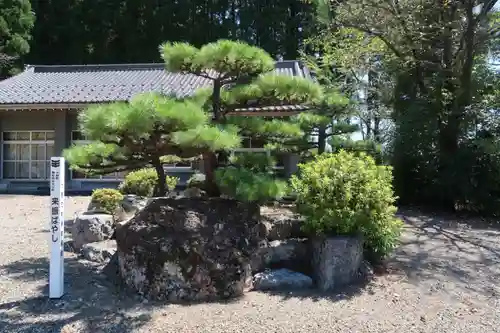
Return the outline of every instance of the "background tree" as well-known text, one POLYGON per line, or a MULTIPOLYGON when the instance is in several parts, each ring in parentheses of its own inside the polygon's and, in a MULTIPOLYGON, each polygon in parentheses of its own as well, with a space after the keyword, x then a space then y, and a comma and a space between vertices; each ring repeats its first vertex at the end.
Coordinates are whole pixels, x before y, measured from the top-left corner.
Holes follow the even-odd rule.
POLYGON ((100 63, 156 62, 160 60, 158 56, 158 45, 165 41, 188 42, 198 47, 222 38, 234 40, 241 40, 263 48, 275 58, 296 59, 299 49, 308 33, 308 26, 314 10, 300 0, 279 0, 271 2, 262 0, 211 0, 173 0, 169 1, 147 0, 32 0, 33 8, 41 24, 36 24, 33 33, 32 51, 27 58, 27 62, 39 64, 75 64, 100 63), (60 17, 66 18, 62 23, 60 17))
POLYGON ((29 0, 4 0, 0 2, 0 80, 13 74, 19 70, 19 57, 29 52, 30 48, 29 43, 31 37, 30 33, 34 25, 35 17, 31 9, 31 5, 29 0))
MULTIPOLYGON (((237 126, 240 134, 272 144, 286 145, 287 141, 295 139, 303 135, 299 125, 291 122, 286 119, 270 119, 257 115, 256 117, 238 116, 238 112, 249 107, 259 107, 277 105, 304 105, 320 99, 322 92, 320 86, 311 81, 302 78, 273 74, 275 62, 269 54, 263 50, 244 43, 224 40, 207 44, 199 49, 187 43, 165 43, 161 48, 167 70, 174 72, 189 73, 209 79, 212 83, 211 88, 200 92, 206 96, 205 110, 211 114, 212 122, 218 126, 230 124, 237 126)), ((206 190, 212 195, 218 195, 220 191, 216 183, 215 171, 224 161, 223 152, 219 152, 219 161, 215 153, 208 153, 204 155, 204 171, 206 175, 206 190)), ((269 182, 276 181, 271 177, 267 177, 269 182)), ((250 178, 248 186, 252 183, 250 178)))
POLYGON ((73 169, 92 174, 105 174, 116 172, 139 169, 145 167, 154 167, 158 176, 158 181, 155 196, 163 196, 166 192, 165 182, 166 178, 163 166, 163 156, 175 156, 187 158, 199 155, 208 150, 215 150, 235 148, 240 145, 240 137, 229 128, 224 129, 210 125, 208 116, 199 105, 191 101, 181 101, 156 94, 149 93, 136 96, 128 103, 117 103, 107 104, 91 107, 79 114, 78 118, 80 129, 85 136, 93 142, 85 145, 76 145, 66 150, 64 154, 73 169))
MULTIPOLYGON (((476 157, 469 159, 470 165, 463 165, 462 153, 469 155, 471 147, 467 143, 472 138, 479 139, 477 129, 483 127, 491 110, 478 101, 485 101, 488 83, 481 74, 484 62, 495 38, 494 11, 496 0, 478 1, 448 1, 426 0, 384 1, 360 0, 334 1, 317 0, 316 4, 322 18, 327 20, 327 30, 352 29, 369 39, 377 40, 384 46, 382 55, 385 63, 391 65, 385 69, 394 83, 391 117, 394 123, 395 138, 391 144, 396 186, 399 195, 404 201, 434 203, 447 210, 463 207, 470 209, 483 210, 484 204, 480 201, 486 198, 492 202, 497 201, 496 190, 479 178, 475 178, 473 170, 482 169, 498 170, 500 166, 494 160, 486 158, 488 149, 480 153, 483 158, 476 157)), ((490 73, 487 77, 499 75, 489 69, 490 73)), ((475 145, 476 149, 485 145, 475 145)))
MULTIPOLYGON (((388 53, 383 42, 364 33, 351 28, 334 27, 327 25, 328 28, 306 39, 305 48, 302 52, 302 58, 306 63, 320 78, 323 84, 336 86, 353 101, 356 102, 356 106, 352 111, 352 121, 358 123, 361 136, 363 140, 370 140, 379 145, 387 143, 391 125, 390 118, 393 88, 393 80, 388 70, 392 57, 388 53)), ((321 26, 324 21, 320 18, 317 23, 321 26)))

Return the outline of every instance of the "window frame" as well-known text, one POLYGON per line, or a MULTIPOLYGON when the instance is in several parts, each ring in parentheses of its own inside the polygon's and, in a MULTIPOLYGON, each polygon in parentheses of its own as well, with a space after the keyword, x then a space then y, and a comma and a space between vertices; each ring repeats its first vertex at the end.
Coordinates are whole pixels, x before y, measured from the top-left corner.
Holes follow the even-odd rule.
MULTIPOLYGON (((249 143, 249 147, 247 147, 232 149, 230 153, 231 156, 234 156, 234 153, 242 153, 249 152, 247 153, 258 152, 266 152, 268 156, 272 156, 272 152, 270 149, 258 147, 253 148, 252 145, 252 141, 251 137, 242 136, 243 141, 244 140, 248 140, 247 142, 249 143)), ((280 166, 276 165, 272 168, 275 170, 284 170, 284 165, 280 166)))
POLYGON ((53 156, 48 156, 48 146, 51 145, 53 150, 55 149, 55 130, 7 130, 5 131, 1 131, 1 136, 0 140, 1 146, 1 179, 13 182, 42 182, 47 181, 51 178, 49 174, 50 168, 50 158, 53 156), (29 145, 29 159, 16 159, 14 160, 5 158, 6 145, 29 145), (14 170, 14 178, 6 178, 5 173, 5 162, 12 163, 16 166, 19 163, 28 163, 29 167, 29 178, 17 178, 17 166, 14 170), (45 178, 33 178, 31 171, 33 163, 45 163, 45 178), (43 145, 44 147, 45 160, 32 160, 32 148, 37 145, 43 145), (18 133, 29 133, 29 139, 18 140, 17 138, 13 140, 5 140, 5 133, 16 133, 16 137, 18 133), (44 140, 37 139, 33 140, 33 133, 44 133, 44 140), (52 139, 47 139, 48 133, 52 133, 52 139))
MULTIPOLYGON (((74 175, 74 171, 70 169, 70 179, 73 180, 83 182, 118 182, 123 180, 125 176, 121 177, 118 176, 119 172, 116 172, 110 173, 115 175, 115 177, 111 178, 104 178, 107 176, 111 174, 105 175, 98 175, 99 178, 75 178, 74 175)), ((82 132, 76 130, 72 130, 71 133, 71 145, 78 144, 87 144, 91 142, 90 140, 81 139, 75 140, 73 138, 75 133, 80 133, 82 132)))

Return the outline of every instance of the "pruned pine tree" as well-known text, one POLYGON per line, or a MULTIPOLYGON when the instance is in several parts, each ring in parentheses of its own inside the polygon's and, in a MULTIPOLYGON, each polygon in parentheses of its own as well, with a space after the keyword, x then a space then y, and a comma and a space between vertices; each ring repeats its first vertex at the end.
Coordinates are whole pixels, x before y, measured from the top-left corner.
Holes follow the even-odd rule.
POLYGON ((154 196, 162 196, 166 194, 164 163, 172 160, 172 156, 179 158, 189 158, 202 154, 207 151, 236 148, 240 145, 240 137, 230 127, 222 128, 211 125, 209 117, 197 103, 187 100, 181 101, 154 93, 147 93, 136 96, 128 103, 116 103, 93 106, 80 113, 78 117, 81 132, 92 142, 85 145, 75 145, 65 151, 64 155, 70 164, 72 169, 90 174, 102 174, 139 169, 145 167, 154 167, 158 175, 158 182, 154 196))
MULTIPOLYGON (((288 117, 278 118, 267 118, 258 113, 254 116, 249 116, 247 111, 243 117, 242 111, 250 107, 261 107, 279 105, 307 105, 322 97, 322 89, 317 83, 301 78, 274 74, 275 62, 271 56, 262 49, 240 42, 221 40, 198 48, 186 43, 165 43, 160 48, 168 71, 192 74, 209 79, 212 83, 210 88, 199 91, 196 98, 207 100, 203 108, 211 115, 212 123, 218 125, 231 124, 239 127, 239 134, 255 139, 265 140, 269 144, 277 142, 283 143, 304 136, 298 123, 292 123, 288 117)), ((240 179, 238 186, 247 188, 245 197, 258 198, 258 183, 271 185, 273 189, 281 188, 280 182, 264 172, 248 173, 246 168, 240 166, 232 170, 229 178, 240 179), (249 196, 249 191, 255 191, 249 196)), ((207 193, 215 196, 221 193, 216 181, 216 169, 222 166, 220 157, 224 151, 208 152, 203 156, 207 193)), ((218 172, 220 185, 228 190, 230 182, 220 178, 229 173, 218 172)))

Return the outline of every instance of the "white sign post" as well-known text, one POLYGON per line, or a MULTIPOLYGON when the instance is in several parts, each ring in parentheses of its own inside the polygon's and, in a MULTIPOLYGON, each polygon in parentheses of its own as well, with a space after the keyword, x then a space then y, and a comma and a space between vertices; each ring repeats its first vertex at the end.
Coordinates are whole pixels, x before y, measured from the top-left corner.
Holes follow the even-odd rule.
POLYGON ((50 212, 51 216, 50 223, 50 257, 49 280, 49 298, 61 298, 64 292, 64 208, 65 174, 65 162, 63 157, 52 157, 50 165, 50 212))

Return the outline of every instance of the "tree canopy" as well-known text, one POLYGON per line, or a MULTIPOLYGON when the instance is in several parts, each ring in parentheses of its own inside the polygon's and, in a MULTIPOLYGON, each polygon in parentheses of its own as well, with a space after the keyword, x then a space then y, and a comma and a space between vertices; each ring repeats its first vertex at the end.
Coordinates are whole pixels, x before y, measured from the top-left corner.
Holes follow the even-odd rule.
POLYGON ((228 128, 223 129, 210 125, 209 117, 198 104, 191 101, 181 101, 154 93, 149 93, 136 96, 128 103, 116 103, 100 105, 91 107, 79 114, 78 119, 81 132, 92 142, 85 145, 76 145, 66 150, 64 154, 74 169, 93 174, 103 174, 119 171, 134 170, 153 165, 158 174, 158 196, 165 195, 165 175, 162 157, 167 156, 176 156, 182 158, 194 157, 206 151, 214 151, 239 147, 240 139, 236 132, 228 128))
POLYGON ((29 42, 31 38, 31 31, 34 25, 35 17, 29 0, 4 0, 0 2, 0 79, 7 77, 15 73, 20 68, 17 68, 19 57, 29 52, 30 48, 29 42))
MULTIPOLYGON (((161 46, 162 55, 168 71, 193 74, 212 80, 212 86, 204 91, 206 99, 205 110, 210 113, 214 124, 225 125, 230 124, 239 127, 239 133, 251 138, 264 140, 268 144, 277 143, 284 145, 304 135, 299 124, 290 121, 284 112, 285 118, 268 119, 257 114, 253 117, 238 115, 238 112, 249 107, 309 105, 322 98, 322 88, 315 82, 302 78, 275 74, 274 69, 274 62, 269 54, 263 50, 245 43, 226 40, 221 40, 198 48, 186 43, 166 43, 161 46)), ((206 153, 204 157, 204 171, 206 175, 206 188, 213 195, 218 195, 221 186, 217 186, 215 170, 221 167, 221 158, 218 159, 215 153, 206 153)), ((236 178, 235 171, 244 173, 238 186, 252 188, 263 179, 268 183, 280 182, 267 172, 253 173, 246 173, 241 166, 230 173, 219 172, 219 176, 228 175, 229 178, 236 178)), ((219 184, 224 184, 225 189, 234 183, 219 178, 219 184)), ((272 188, 285 188, 282 186, 276 186, 272 188)), ((223 166, 228 161, 222 161, 223 166)), ((251 197, 258 197, 256 193, 251 197)))

